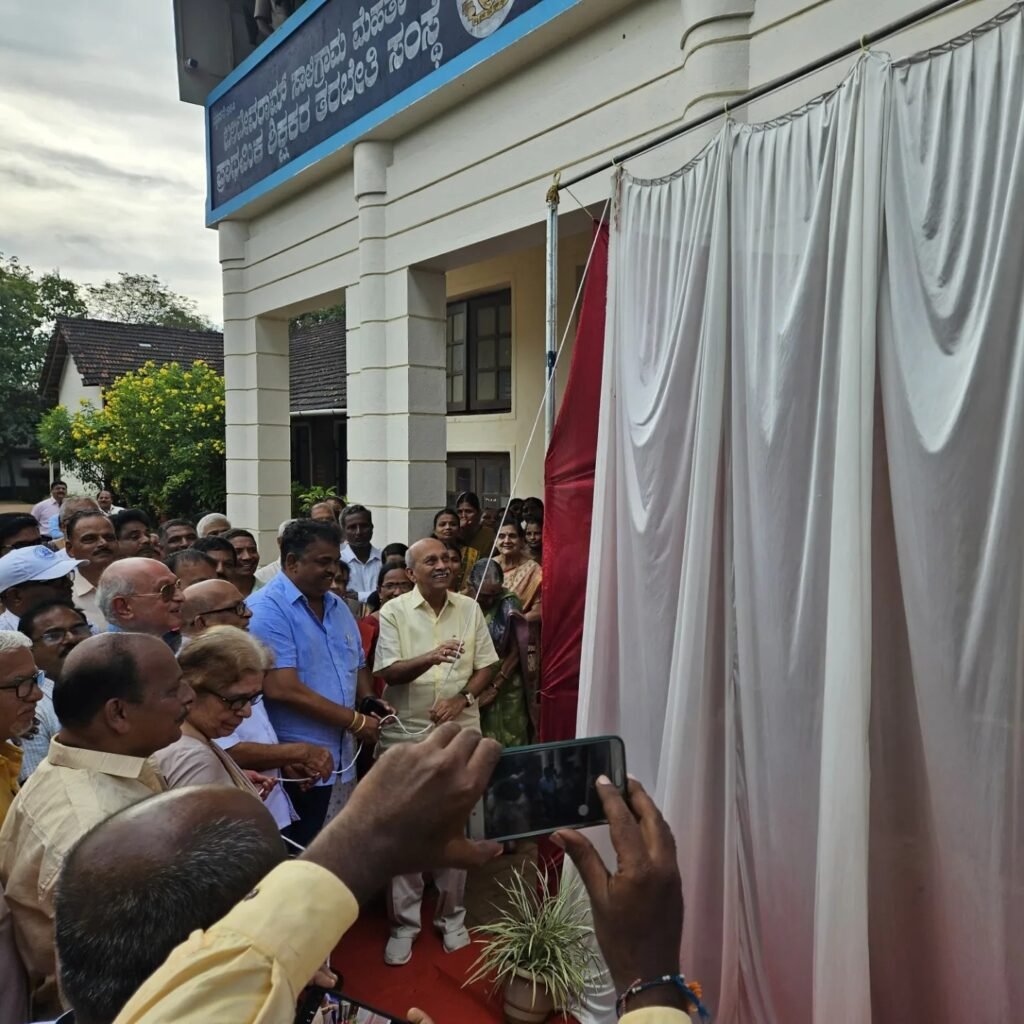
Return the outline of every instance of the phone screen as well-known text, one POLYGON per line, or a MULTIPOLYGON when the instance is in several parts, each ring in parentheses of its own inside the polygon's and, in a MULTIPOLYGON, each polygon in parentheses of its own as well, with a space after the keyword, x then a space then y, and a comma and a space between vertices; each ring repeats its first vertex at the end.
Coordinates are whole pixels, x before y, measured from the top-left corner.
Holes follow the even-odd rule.
POLYGON ((577 828, 604 823, 606 819, 596 789, 596 778, 606 774, 622 792, 625 786, 625 755, 622 740, 617 737, 597 737, 590 739, 506 749, 501 756, 484 795, 471 814, 467 830, 470 838, 502 841, 549 833, 562 828, 577 828))

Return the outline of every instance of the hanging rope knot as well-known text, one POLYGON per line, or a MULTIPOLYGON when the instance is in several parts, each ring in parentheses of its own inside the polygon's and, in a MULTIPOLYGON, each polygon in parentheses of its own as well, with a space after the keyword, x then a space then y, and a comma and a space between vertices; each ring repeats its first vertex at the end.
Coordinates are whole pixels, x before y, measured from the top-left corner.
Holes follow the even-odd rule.
POLYGON ((559 205, 560 171, 556 171, 553 177, 553 181, 546 194, 546 201, 548 205, 559 205))

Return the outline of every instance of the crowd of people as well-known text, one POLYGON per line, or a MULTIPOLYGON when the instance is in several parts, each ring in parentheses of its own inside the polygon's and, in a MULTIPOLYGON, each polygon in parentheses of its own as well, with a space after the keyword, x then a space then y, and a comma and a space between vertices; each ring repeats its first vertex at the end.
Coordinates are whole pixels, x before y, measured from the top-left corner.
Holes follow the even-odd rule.
MULTIPOLYGON (((334 498, 279 526, 277 557, 261 567, 256 537, 218 513, 153 523, 143 510, 115 506, 112 493, 72 497, 58 480, 31 513, 0 517, 0 1022, 52 1019, 69 1011, 78 1024, 142 1020, 250 1020, 258 999, 290 1001, 292 1013, 259 1018, 293 1020, 297 993, 314 982, 317 998, 333 981, 323 962, 367 895, 386 886, 392 926, 383 957, 392 966, 409 962, 420 927, 425 871, 440 891, 433 923, 450 953, 469 944, 463 901, 467 865, 496 851, 452 841, 499 748, 535 740, 543 504, 534 498, 488 512, 471 492, 435 515, 432 534, 412 543, 375 547, 372 510, 334 498), (181 972, 193 979, 214 943, 238 943, 240 934, 287 959, 293 991, 244 986, 224 998, 234 1011, 201 1013, 181 972), (286 918, 309 912, 296 927, 307 936, 325 906, 336 912, 297 958, 280 946, 286 918), (415 807, 413 774, 433 772, 440 788, 415 807), (197 928, 217 938, 169 954, 197 928), (242 900, 266 874, 258 899, 242 900), (175 1011, 151 1015, 163 1000, 175 1011), (281 867, 287 849, 297 861, 281 867)), ((562 842, 596 880, 598 871, 578 836, 562 842)))

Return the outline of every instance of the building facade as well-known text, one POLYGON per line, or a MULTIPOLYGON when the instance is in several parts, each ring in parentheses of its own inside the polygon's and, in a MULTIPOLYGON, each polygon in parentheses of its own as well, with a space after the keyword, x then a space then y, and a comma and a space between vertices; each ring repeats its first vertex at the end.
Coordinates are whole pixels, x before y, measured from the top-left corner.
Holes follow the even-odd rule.
MULTIPOLYGON (((528 446, 545 387, 545 194, 556 172, 573 177, 916 11, 918 0, 863 4, 847 0, 514 0, 499 4, 470 0, 379 0, 367 8, 354 0, 306 0, 284 26, 253 50, 240 26, 247 10, 227 2, 176 1, 181 96, 192 103, 206 96, 209 178, 208 223, 219 231, 224 297, 229 516, 259 532, 265 555, 290 500, 288 319, 306 310, 344 302, 347 310, 347 494, 374 509, 381 540, 410 540, 427 532, 430 517, 466 482, 500 500, 519 473, 519 496, 543 491, 544 421, 528 446)), ((610 174, 602 170, 561 195, 558 273, 558 332, 569 330, 555 385, 560 394, 571 353, 571 308, 588 252, 592 222, 610 195, 610 174)), ((899 57, 950 38, 1006 6, 981 0, 953 8, 886 39, 878 48, 899 57)), ((730 115, 755 122, 779 117, 838 84, 856 56, 801 78, 730 115)), ((673 172, 698 152, 717 129, 714 122, 628 161, 631 173, 653 177, 673 172)))

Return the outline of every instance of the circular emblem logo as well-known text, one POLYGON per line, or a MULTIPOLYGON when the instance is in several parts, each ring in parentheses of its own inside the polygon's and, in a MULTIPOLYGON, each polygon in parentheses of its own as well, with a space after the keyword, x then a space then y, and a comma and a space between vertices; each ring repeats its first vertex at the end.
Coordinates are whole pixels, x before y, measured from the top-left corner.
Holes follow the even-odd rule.
POLYGON ((511 10, 515 0, 455 0, 463 26, 468 33, 478 39, 486 38, 501 26, 511 10))

